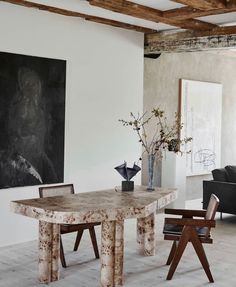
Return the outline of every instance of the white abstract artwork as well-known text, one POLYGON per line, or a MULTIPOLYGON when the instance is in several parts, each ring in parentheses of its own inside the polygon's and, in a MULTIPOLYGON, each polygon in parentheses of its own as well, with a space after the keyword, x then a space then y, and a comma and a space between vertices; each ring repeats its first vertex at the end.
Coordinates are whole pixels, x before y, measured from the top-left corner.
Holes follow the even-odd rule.
POLYGON ((221 166, 221 128, 222 106, 222 84, 196 81, 187 80, 181 79, 181 101, 180 105, 181 109, 181 119, 184 126, 181 132, 181 137, 192 137, 192 141, 185 146, 185 151, 192 151, 187 154, 186 160, 187 176, 209 174, 212 170, 221 166))

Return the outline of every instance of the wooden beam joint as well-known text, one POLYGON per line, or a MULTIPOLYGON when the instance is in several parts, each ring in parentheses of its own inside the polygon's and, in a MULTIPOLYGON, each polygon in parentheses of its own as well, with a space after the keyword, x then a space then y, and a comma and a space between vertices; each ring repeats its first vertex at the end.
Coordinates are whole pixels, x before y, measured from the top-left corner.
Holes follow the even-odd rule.
POLYGON ((181 19, 177 20, 174 18, 169 17, 165 17, 164 12, 157 9, 155 9, 125 0, 87 0, 91 5, 105 9, 111 11, 122 14, 150 21, 157 22, 161 22, 169 25, 174 26, 185 29, 194 30, 201 30, 212 29, 218 26, 217 25, 209 23, 194 19, 189 19, 182 21, 181 19))

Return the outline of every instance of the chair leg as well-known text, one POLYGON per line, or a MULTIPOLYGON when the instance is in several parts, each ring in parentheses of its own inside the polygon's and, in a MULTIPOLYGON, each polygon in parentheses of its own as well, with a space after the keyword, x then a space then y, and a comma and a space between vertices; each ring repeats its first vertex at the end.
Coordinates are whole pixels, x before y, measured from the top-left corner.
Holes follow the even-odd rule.
POLYGON ((189 234, 188 236, 189 231, 189 227, 184 227, 183 231, 181 236, 175 253, 166 279, 169 280, 171 280, 176 269, 180 260, 185 249, 189 239, 189 234))
POLYGON ((74 246, 74 251, 77 251, 78 249, 79 244, 81 240, 83 233, 84 230, 82 229, 83 230, 78 230, 75 243, 74 246))
POLYGON ((167 260, 166 265, 170 265, 173 259, 177 246, 177 244, 175 240, 172 245, 172 247, 167 260))
POLYGON ((195 250, 202 265, 209 280, 209 281, 213 283, 214 281, 210 270, 208 261, 203 247, 201 242, 200 241, 195 229, 193 229, 192 232, 191 241, 195 250))
POLYGON ((220 220, 223 220, 223 214, 224 213, 220 212, 220 220))
POLYGON ((90 228, 89 227, 89 231, 90 235, 94 250, 95 256, 97 258, 99 258, 99 253, 97 243, 95 231, 94 227, 90 228))
POLYGON ((65 268, 67 267, 66 264, 64 252, 63 244, 62 243, 62 238, 60 234, 60 256, 62 267, 65 268))

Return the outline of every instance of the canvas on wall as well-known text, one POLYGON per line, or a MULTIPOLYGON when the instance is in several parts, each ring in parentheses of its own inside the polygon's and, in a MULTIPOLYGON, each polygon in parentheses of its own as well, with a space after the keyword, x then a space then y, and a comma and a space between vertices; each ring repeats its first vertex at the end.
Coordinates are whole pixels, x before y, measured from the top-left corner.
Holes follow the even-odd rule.
POLYGON ((221 127, 222 105, 222 85, 217 83, 213 83, 187 80, 181 79, 181 119, 184 126, 181 132, 181 136, 192 137, 192 141, 186 145, 186 151, 192 151, 187 154, 187 176, 206 174, 209 174, 212 170, 221 166, 221 127))
POLYGON ((61 60, 22 55, 0 52, 0 188, 4 188, 63 182, 64 180, 64 141, 65 119, 65 93, 66 71, 66 61, 61 60))

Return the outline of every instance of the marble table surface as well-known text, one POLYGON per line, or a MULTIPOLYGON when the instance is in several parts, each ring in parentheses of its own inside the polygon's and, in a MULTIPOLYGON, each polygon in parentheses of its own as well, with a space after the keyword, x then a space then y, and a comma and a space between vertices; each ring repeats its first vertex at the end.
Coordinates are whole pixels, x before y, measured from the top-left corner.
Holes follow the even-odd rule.
POLYGON ((145 217, 157 210, 162 208, 177 198, 177 189, 161 188, 156 188, 155 191, 150 192, 143 186, 135 186, 135 190, 132 192, 122 192, 117 188, 107 190, 90 192, 73 194, 64 196, 59 196, 21 200, 11 202, 11 210, 16 213, 37 219, 52 223, 67 224, 72 224, 102 221, 107 220, 120 220, 128 218, 132 218, 145 217))

